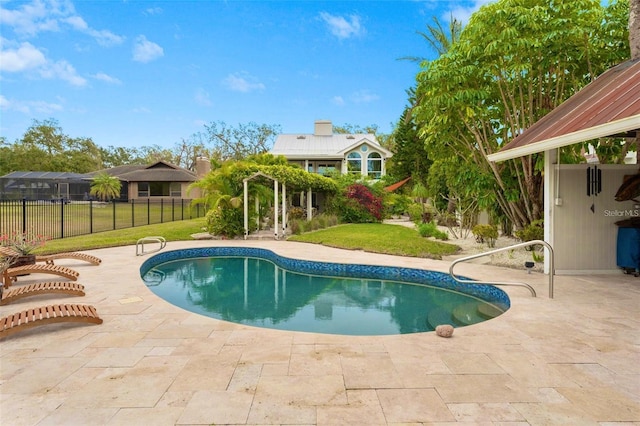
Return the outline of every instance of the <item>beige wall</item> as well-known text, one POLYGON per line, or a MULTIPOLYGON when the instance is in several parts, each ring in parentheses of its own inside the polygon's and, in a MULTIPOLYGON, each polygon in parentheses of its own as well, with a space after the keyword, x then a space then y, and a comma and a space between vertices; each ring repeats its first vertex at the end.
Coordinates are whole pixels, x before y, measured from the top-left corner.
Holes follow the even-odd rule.
POLYGON ((555 252, 555 267, 556 273, 564 274, 603 273, 621 272, 616 263, 617 227, 614 222, 640 214, 640 209, 636 209, 633 201, 621 202, 615 201, 614 196, 623 181, 623 176, 637 173, 638 165, 596 165, 602 172, 602 192, 596 196, 587 197, 587 180, 586 176, 587 164, 579 165, 561 165, 559 176, 555 165, 552 172, 555 176, 552 182, 554 195, 552 213, 554 217, 551 242, 555 252), (594 213, 589 209, 594 205, 594 213), (555 199, 561 200, 560 206, 555 199))
MULTIPOLYGON (((192 199, 200 197, 200 191, 197 187, 188 192, 188 188, 191 183, 187 182, 183 182, 181 185, 181 197, 150 197, 151 200, 158 200, 162 198, 167 199, 175 198, 192 199)), ((129 199, 145 200, 149 197, 138 197, 138 182, 130 182, 128 188, 128 195, 129 199)))

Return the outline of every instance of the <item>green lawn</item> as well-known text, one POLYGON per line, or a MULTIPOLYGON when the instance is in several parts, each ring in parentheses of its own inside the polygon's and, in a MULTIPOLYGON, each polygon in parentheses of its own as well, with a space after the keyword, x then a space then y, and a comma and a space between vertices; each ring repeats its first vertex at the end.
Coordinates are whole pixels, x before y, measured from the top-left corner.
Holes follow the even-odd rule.
POLYGON ((191 240, 191 234, 200 233, 205 225, 205 218, 196 219, 141 226, 133 228, 121 229, 73 237, 48 241, 43 248, 38 249, 35 253, 42 254, 55 253, 67 251, 79 251, 99 248, 129 245, 134 245, 138 239, 147 236, 158 235, 162 236, 168 241, 172 241, 191 240))
POLYGON ((444 255, 454 254, 461 250, 458 246, 421 237, 416 230, 402 226, 385 224, 371 223, 373 224, 346 224, 291 237, 287 240, 320 244, 333 247, 396 255, 440 259, 444 255))
MULTIPOLYGON (((444 255, 453 254, 461 250, 458 246, 421 237, 416 230, 402 226, 382 224, 345 224, 300 235, 292 236, 288 240, 319 244, 333 247, 396 255, 439 259, 444 255)), ((45 246, 37 251, 38 254, 56 253, 66 251, 79 251, 99 248, 132 245, 140 238, 153 235, 161 235, 168 241, 177 241, 190 240, 192 234, 202 232, 202 228, 205 224, 205 218, 188 220, 123 229, 48 241, 45 246)))

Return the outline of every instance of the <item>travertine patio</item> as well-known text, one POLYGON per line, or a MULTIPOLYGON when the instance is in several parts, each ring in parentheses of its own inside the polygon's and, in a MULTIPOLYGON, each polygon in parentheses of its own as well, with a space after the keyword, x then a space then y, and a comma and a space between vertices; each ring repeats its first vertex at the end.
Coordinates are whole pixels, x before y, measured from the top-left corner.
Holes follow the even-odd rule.
MULTIPOLYGON (((135 257, 135 246, 91 251, 104 260, 98 268, 69 260, 58 263, 78 269, 87 294, 81 298, 33 297, 0 307, 1 316, 33 306, 66 302, 94 304, 105 322, 101 325, 52 325, 17 334, 0 342, 0 425, 107 425, 286 424, 307 425, 444 424, 581 425, 640 424, 640 279, 625 275, 556 277, 554 300, 547 297, 547 276, 485 265, 464 264, 456 271, 477 279, 526 281, 536 288, 539 298, 532 298, 526 288, 504 287, 512 302, 512 308, 498 318, 476 325, 456 329, 453 339, 438 338, 435 333, 374 337, 324 335, 253 328, 220 321, 184 311, 156 297, 139 278, 139 266, 147 257, 135 257)), ((267 248, 285 256, 325 261, 392 265, 448 271, 449 262, 379 255, 288 242, 266 241, 195 241, 168 244, 165 250, 212 245, 248 245, 267 248)), ((24 283, 51 277, 34 275, 19 279, 24 283)))

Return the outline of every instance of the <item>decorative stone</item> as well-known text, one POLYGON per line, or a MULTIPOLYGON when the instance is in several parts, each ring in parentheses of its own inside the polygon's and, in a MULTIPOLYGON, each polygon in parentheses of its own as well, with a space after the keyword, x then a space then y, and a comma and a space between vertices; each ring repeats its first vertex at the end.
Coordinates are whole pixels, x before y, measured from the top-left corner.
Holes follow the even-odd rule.
POLYGON ((446 324, 444 325, 438 325, 435 330, 438 336, 448 338, 452 336, 454 331, 454 327, 450 325, 446 324))

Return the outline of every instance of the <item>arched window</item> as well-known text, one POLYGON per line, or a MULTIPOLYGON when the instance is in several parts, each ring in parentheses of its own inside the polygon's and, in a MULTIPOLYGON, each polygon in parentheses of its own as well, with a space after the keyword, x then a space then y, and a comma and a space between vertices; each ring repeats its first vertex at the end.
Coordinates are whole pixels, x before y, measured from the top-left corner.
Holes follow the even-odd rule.
POLYGON ((382 158, 380 154, 376 152, 373 152, 368 155, 367 164, 367 175, 371 178, 376 179, 380 179, 382 174, 382 158))
POLYGON ((362 158, 360 154, 356 152, 353 152, 347 155, 347 172, 350 173, 354 173, 361 174, 361 168, 362 158))

